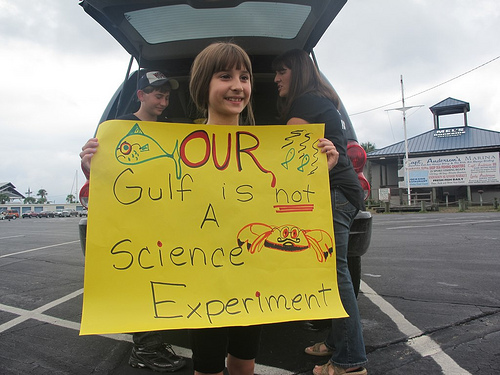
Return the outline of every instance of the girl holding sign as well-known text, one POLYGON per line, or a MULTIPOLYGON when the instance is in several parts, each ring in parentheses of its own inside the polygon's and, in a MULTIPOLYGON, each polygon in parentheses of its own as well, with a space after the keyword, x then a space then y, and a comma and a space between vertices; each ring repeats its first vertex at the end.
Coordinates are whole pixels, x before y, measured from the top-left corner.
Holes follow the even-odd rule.
POLYGON ((325 137, 334 144, 338 153, 338 158, 330 172, 330 183, 333 214, 338 285, 342 304, 350 317, 332 320, 332 327, 325 342, 306 348, 306 353, 318 356, 331 356, 330 361, 322 366, 316 366, 312 372, 316 375, 327 375, 350 374, 363 375, 367 373, 363 366, 367 361, 357 302, 347 264, 347 253, 350 227, 358 211, 364 208, 364 193, 347 153, 347 139, 345 135, 345 127, 338 109, 340 101, 333 89, 324 82, 311 59, 305 51, 296 49, 286 52, 274 60, 272 69, 276 71, 275 81, 278 89, 278 108, 283 119, 288 124, 325 123, 325 137))
MULTIPOLYGON (((252 89, 252 69, 250 59, 244 50, 235 44, 222 42, 212 44, 199 53, 193 63, 191 70, 190 93, 194 102, 207 118, 206 124, 215 125, 238 125, 243 122, 242 113, 246 112, 246 123, 254 125, 254 118, 250 100, 252 89)), ((247 327, 232 327, 197 329, 191 329, 190 335, 195 375, 208 374, 222 374, 225 367, 225 358, 227 353, 227 367, 230 375, 253 375, 256 357, 260 338, 261 326, 249 326, 247 327)))
MULTIPOLYGON (((239 125, 243 123, 251 125, 255 123, 250 100, 253 80, 251 62, 245 51, 237 45, 230 43, 214 43, 206 48, 195 58, 191 71, 190 91, 193 101, 206 117, 206 124, 215 125, 239 125)), ((248 326, 246 327, 233 327, 198 329, 192 329, 190 332, 195 374, 223 374, 226 353, 228 372, 232 375, 253 375, 260 336, 261 326, 248 326)), ((330 140, 324 138, 319 140, 318 145, 323 153, 327 153, 327 159, 330 170, 337 163, 338 153, 330 140)))

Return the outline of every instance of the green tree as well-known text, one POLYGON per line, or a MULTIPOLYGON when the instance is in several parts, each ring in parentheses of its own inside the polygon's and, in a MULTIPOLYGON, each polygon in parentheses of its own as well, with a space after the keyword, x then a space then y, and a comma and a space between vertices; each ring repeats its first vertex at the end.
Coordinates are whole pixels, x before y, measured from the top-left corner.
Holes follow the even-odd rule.
POLYGON ((48 194, 46 190, 44 189, 40 189, 36 195, 40 197, 37 201, 38 204, 42 204, 47 202, 47 196, 48 194))
POLYGON ((26 197, 24 200, 24 204, 31 204, 36 203, 36 198, 32 197, 26 197))
POLYGON ((66 201, 68 203, 75 203, 75 196, 71 194, 69 194, 68 196, 67 194, 66 201))
POLYGON ((361 143, 361 147, 364 149, 366 153, 368 153, 375 150, 376 149, 376 145, 370 142, 364 142, 366 143, 361 143))
POLYGON ((10 197, 6 194, 4 193, 0 193, 0 204, 4 204, 10 201, 10 197))

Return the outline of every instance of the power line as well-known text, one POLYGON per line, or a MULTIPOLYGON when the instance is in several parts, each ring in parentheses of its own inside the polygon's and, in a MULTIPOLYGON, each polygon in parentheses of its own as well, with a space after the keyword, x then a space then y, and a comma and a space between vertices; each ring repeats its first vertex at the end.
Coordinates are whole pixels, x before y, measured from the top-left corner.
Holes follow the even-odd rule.
MULTIPOLYGON (((498 56, 474 68, 446 81, 427 89, 415 94, 406 97, 407 99, 410 98, 417 96, 434 89, 450 82, 461 77, 478 69, 498 59, 500 59, 500 56, 498 56)), ((354 116, 365 113, 373 111, 392 105, 399 103, 399 100, 383 105, 370 109, 351 114, 348 115, 350 116, 354 116)))

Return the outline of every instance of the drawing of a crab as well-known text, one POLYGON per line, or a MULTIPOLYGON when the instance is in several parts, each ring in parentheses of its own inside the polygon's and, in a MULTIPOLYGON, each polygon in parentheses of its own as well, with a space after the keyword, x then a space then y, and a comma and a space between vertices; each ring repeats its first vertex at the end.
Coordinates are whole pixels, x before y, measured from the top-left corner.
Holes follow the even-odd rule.
POLYGON ((243 227, 239 232, 237 236, 238 244, 240 246, 246 245, 247 250, 252 254, 257 251, 261 251, 263 247, 270 249, 288 252, 295 252, 304 251, 311 248, 315 251, 316 257, 319 262, 323 262, 333 255, 333 241, 330 235, 325 231, 319 229, 313 230, 304 230, 292 225, 271 226, 261 223, 252 223, 243 227))

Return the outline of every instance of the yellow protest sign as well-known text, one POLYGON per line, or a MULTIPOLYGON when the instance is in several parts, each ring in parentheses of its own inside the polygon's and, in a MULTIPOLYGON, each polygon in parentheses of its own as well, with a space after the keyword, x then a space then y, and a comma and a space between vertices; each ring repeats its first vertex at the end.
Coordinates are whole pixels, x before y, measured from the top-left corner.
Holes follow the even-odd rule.
POLYGON ((92 162, 81 334, 95 334, 259 324, 286 321, 346 317, 337 289, 332 217, 326 156, 318 151, 317 140, 323 136, 324 125, 276 126, 218 126, 113 120, 101 124, 98 130, 99 148, 92 162))

